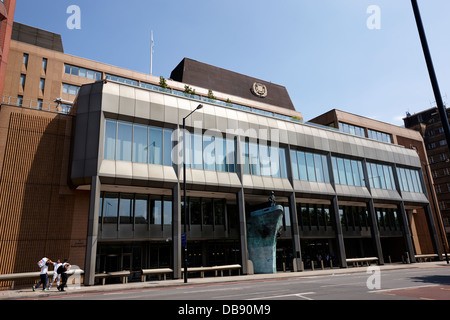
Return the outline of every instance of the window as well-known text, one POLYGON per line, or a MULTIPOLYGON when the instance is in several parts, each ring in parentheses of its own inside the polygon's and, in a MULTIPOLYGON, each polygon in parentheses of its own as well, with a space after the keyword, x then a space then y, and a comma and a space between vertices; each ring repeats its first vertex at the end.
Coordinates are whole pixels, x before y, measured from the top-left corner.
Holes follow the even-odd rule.
POLYGON ((148 224, 148 195, 136 195, 135 199, 135 203, 134 207, 135 211, 135 224, 148 224))
POLYGON ((119 211, 120 223, 123 224, 132 224, 133 222, 133 215, 134 195, 132 194, 121 194, 120 197, 119 207, 119 211))
POLYGON ((369 183, 372 188, 377 188, 391 190, 395 190, 395 183, 393 175, 393 171, 391 166, 372 163, 367 163, 367 167, 369 183))
POLYGON ((42 63, 42 68, 44 71, 45 72, 47 70, 48 60, 47 58, 43 58, 42 63))
POLYGON ((19 106, 23 106, 23 96, 19 95, 18 96, 17 101, 17 105, 19 106))
POLYGON ((150 223, 156 225, 161 225, 162 223, 162 201, 160 196, 150 196, 150 223))
POLYGON ((45 79, 41 78, 40 81, 39 88, 43 91, 44 91, 45 85, 45 79))
POLYGON ((133 134, 132 129, 133 127, 131 123, 128 123, 119 121, 117 129, 117 137, 116 156, 116 160, 123 161, 127 161, 132 162, 132 136, 133 134))
POLYGON ((162 133, 162 128, 153 127, 149 127, 149 159, 149 163, 152 164, 161 165, 162 163, 162 156, 163 158, 162 149, 163 138, 162 133))
POLYGON ((20 84, 22 88, 23 89, 24 89, 26 81, 26 76, 25 74, 21 74, 20 79, 20 84))
POLYGON ((417 193, 423 193, 423 191, 419 170, 410 169, 402 168, 398 167, 397 170, 401 191, 417 193))
POLYGON ((103 210, 103 223, 106 224, 117 224, 118 220, 117 216, 118 214, 118 210, 119 200, 118 202, 119 194, 117 193, 105 193, 104 195, 103 210))
POLYGON ((42 99, 38 99, 37 109, 40 110, 42 110, 43 104, 43 100, 42 99))
POLYGON ((145 163, 172 166, 172 130, 121 121, 107 119, 105 125, 104 159, 112 160, 127 161, 138 163, 145 163))
POLYGON ((122 77, 109 74, 106 74, 106 79, 126 84, 137 86, 139 86, 139 82, 135 80, 130 79, 122 77))
POLYGON ((294 179, 302 180, 304 181, 321 182, 330 183, 328 168, 327 159, 326 155, 312 153, 300 151, 295 151, 291 150, 291 154, 294 179))
POLYGON ((215 155, 215 153, 216 155, 214 143, 215 145, 215 137, 213 136, 204 135, 203 138, 203 142, 204 150, 203 148, 204 164, 204 169, 206 170, 215 171, 215 164, 216 160, 215 155))
POLYGON ((23 56, 23 63, 25 66, 26 67, 28 66, 29 56, 28 54, 24 53, 23 56))
POLYGON ((63 93, 64 93, 72 95, 77 95, 79 91, 80 87, 73 85, 67 84, 63 84, 63 93))
POLYGON ((365 186, 364 181, 364 176, 362 168, 362 162, 358 160, 339 158, 341 157, 332 157, 333 172, 335 181, 336 184, 356 186, 365 186))
POLYGON ((65 73, 68 74, 78 76, 97 81, 102 79, 102 73, 96 71, 83 68, 71 65, 65 64, 65 73))
POLYGON ((172 160, 172 156, 173 144, 172 137, 173 131, 169 129, 164 129, 163 132, 163 165, 166 166, 172 166, 173 161, 172 160))
POLYGON ((392 143, 392 138, 390 134, 385 133, 373 130, 368 129, 368 137, 371 139, 376 140, 381 142, 392 143))
POLYGON ((357 126, 344 123, 340 122, 339 125, 339 130, 342 132, 358 136, 363 137, 365 137, 365 132, 364 128, 357 126))
POLYGON ((133 127, 133 162, 140 163, 148 163, 148 155, 147 151, 148 143, 148 128, 147 126, 135 124, 133 127))
POLYGON ((141 194, 115 193, 103 192, 102 191, 100 200, 99 223, 106 224, 129 224, 144 225, 148 224, 161 225, 172 225, 172 200, 170 196, 149 195, 141 194))
POLYGON ((172 223, 172 199, 169 197, 163 197, 163 224, 166 225, 171 225, 172 223))
MULTIPOLYGON (((331 223, 330 206, 325 204, 311 204, 297 203, 297 207, 298 221, 299 225, 302 230, 311 230, 312 227, 318 228, 319 227, 331 227, 331 223)), ((286 226, 290 225, 290 221, 286 215, 289 215, 289 206, 286 205, 284 208, 285 212, 286 222, 286 226)))

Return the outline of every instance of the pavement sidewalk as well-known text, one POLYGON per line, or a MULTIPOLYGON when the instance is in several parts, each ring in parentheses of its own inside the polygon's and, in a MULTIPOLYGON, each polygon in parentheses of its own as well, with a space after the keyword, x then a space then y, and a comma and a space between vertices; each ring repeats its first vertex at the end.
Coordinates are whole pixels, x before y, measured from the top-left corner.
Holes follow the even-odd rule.
MULTIPOLYGON (((69 285, 65 292, 61 292, 56 289, 56 285, 49 291, 43 292, 40 288, 33 292, 31 288, 25 289, 0 291, 0 300, 14 300, 39 298, 75 294, 84 294, 108 292, 118 291, 141 290, 156 288, 183 286, 205 285, 214 284, 249 281, 264 281, 280 279, 326 276, 331 276, 340 274, 363 273, 367 273, 369 269, 365 266, 361 267, 337 268, 321 270, 308 270, 301 272, 282 272, 275 274, 241 275, 237 276, 209 277, 201 278, 189 278, 186 285, 183 279, 140 282, 135 282, 124 284, 116 284, 89 286, 82 285, 77 288, 69 285)), ((429 262, 409 264, 389 264, 378 266, 381 272, 385 270, 417 269, 422 268, 431 268, 450 267, 445 261, 437 261, 433 262, 429 262)))

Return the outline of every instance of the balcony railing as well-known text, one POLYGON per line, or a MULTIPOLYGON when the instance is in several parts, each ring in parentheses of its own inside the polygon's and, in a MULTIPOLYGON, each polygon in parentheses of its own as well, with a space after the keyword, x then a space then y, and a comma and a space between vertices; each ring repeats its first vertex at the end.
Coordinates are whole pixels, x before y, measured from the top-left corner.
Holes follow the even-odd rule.
POLYGON ((19 107, 49 112, 56 113, 67 114, 70 112, 71 106, 70 104, 58 103, 50 103, 46 102, 27 99, 24 99, 20 97, 3 96, 1 103, 2 105, 6 105, 19 107))

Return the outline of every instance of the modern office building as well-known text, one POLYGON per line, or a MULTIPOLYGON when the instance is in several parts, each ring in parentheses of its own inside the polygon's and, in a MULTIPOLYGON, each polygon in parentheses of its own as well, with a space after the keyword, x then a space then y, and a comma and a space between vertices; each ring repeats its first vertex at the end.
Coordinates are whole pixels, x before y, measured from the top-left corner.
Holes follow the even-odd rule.
POLYGON ((140 269, 171 267, 175 278, 180 278, 183 264, 182 235, 185 223, 187 228, 188 261, 190 266, 206 266, 240 264, 244 274, 253 272, 247 253, 246 222, 250 212, 266 206, 272 190, 285 212, 277 249, 278 270, 302 270, 321 260, 345 268, 349 257, 377 257, 379 262, 415 260, 416 249, 428 240, 426 253, 441 253, 419 156, 415 150, 383 141, 378 141, 303 122, 301 114, 291 107, 290 98, 284 87, 187 59, 182 62, 196 67, 174 69, 173 77, 183 82, 141 74, 67 55, 61 51, 13 39, 15 63, 11 64, 8 102, 4 97, 0 112, 0 259, 8 262, 0 264, 0 273, 28 272, 36 269, 36 261, 45 256, 52 258, 70 256, 72 262, 85 270, 85 284, 95 284, 95 273, 131 270, 130 280, 140 279, 140 269), (427 240, 415 236, 408 214, 421 209, 426 219, 427 240), (186 158, 187 200, 184 204, 182 158, 186 158), (196 110, 186 121, 187 133, 182 130, 183 118, 196 110), (216 80, 198 85, 201 78, 216 80), (39 85, 45 79, 44 93, 39 85), (20 77, 26 75, 24 88, 20 77), (184 138, 186 143, 186 153, 182 147, 184 138))
POLYGON ((10 43, 15 10, 15 6, 16 0, 1 0, 0 3, 0 96, 2 95, 4 84, 8 60, 10 43))
MULTIPOLYGON (((438 237, 442 250, 445 243, 448 253, 448 244, 443 237, 445 233, 443 226, 443 222, 441 212, 437 202, 437 196, 435 190, 432 186, 434 185, 433 177, 430 171, 429 157, 426 153, 430 151, 425 145, 424 140, 421 134, 410 129, 397 126, 346 112, 341 110, 333 109, 311 120, 313 122, 335 128, 339 131, 358 136, 391 144, 397 144, 416 151, 420 159, 425 182, 426 193, 431 205, 434 223, 438 230, 438 237)), ((408 216, 411 227, 413 239, 419 241, 414 241, 416 254, 421 254, 428 253, 433 251, 433 241, 430 235, 429 229, 430 225, 429 218, 424 210, 408 210, 408 216)))
MULTIPOLYGON (((434 181, 434 186, 437 197, 438 205, 443 217, 447 238, 450 234, 450 155, 447 142, 438 109, 434 107, 412 115, 408 114, 404 119, 405 127, 412 129, 417 130, 423 138, 427 151, 429 167, 434 181)), ((449 115, 448 110, 446 115, 449 115)))

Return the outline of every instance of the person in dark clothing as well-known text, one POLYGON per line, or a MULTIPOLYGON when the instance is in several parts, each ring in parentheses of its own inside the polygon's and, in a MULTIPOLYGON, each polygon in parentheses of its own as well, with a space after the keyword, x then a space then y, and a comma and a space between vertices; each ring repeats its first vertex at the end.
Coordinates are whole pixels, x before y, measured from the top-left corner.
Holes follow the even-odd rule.
POLYGON ((69 271, 70 267, 69 259, 64 259, 64 263, 57 269, 61 268, 60 275, 61 273, 61 284, 56 288, 60 291, 65 291, 64 289, 66 286, 68 279, 67 271, 69 271))

